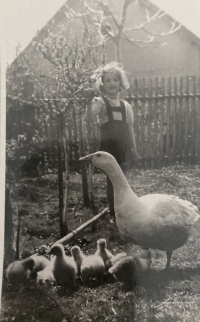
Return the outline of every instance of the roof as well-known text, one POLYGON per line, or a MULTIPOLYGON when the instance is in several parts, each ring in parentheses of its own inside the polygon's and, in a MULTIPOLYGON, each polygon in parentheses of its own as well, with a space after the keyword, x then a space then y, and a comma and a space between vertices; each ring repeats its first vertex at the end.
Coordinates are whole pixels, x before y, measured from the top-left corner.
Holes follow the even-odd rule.
MULTIPOLYGON (((30 42, 28 46, 26 48, 30 46, 31 43, 35 40, 37 41, 38 38, 46 33, 46 28, 50 26, 60 19, 61 16, 65 14, 63 13, 66 9, 65 4, 60 7, 60 8, 51 18, 43 27, 37 34, 30 42)), ((160 9, 157 4, 154 3, 160 0, 139 0, 139 2, 142 6, 146 7, 151 10, 153 8, 155 12, 156 8, 157 8, 158 11, 160 9)), ((187 25, 187 27, 182 24, 182 28, 183 28, 185 32, 183 33, 187 33, 192 39, 194 41, 200 45, 200 35, 199 36, 197 31, 197 33, 195 33, 189 29, 187 25)), ((176 17, 176 12, 174 12, 173 16, 161 8, 162 10, 166 12, 167 15, 166 15, 165 19, 169 19, 173 21, 175 20, 181 23, 176 17)), ((66 0, 67 4, 74 7, 74 3, 75 4, 72 0, 66 0)), ((159 1, 163 1, 165 0, 161 0, 159 1)), ((176 0, 174 1, 178 1, 180 0, 176 0)), ((198 14, 198 13, 199 12, 195 13, 198 14)), ((14 60, 15 61, 17 58, 14 60)), ((116 0, 112 0, 114 1, 116 0)), ((199 32, 200 33, 200 29, 199 32)))

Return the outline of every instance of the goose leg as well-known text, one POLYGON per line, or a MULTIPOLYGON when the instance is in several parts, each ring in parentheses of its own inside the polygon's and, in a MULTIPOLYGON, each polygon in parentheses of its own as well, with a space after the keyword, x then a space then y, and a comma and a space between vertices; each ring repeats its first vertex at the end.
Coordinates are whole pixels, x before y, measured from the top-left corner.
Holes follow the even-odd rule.
POLYGON ((172 251, 166 251, 167 259, 167 261, 166 265, 165 270, 168 270, 170 267, 171 259, 172 255, 172 251))

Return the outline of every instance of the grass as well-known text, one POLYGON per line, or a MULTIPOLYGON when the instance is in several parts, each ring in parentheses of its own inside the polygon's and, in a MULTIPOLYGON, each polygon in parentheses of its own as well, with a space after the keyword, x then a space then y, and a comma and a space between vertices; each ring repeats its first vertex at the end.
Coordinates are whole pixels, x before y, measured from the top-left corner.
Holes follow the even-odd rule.
MULTIPOLYGON (((133 290, 129 290, 119 282, 115 282, 112 277, 105 278, 103 282, 92 281, 87 285, 80 284, 72 289, 66 289, 62 287, 51 287, 39 286, 33 279, 24 285, 22 290, 13 289, 4 281, 2 296, 2 312, 0 321, 6 321, 77 322, 102 321, 123 322, 142 321, 155 322, 200 321, 200 297, 199 293, 200 285, 200 242, 199 238, 200 222, 196 222, 192 235, 186 245, 173 252, 172 267, 168 274, 163 271, 166 261, 166 256, 164 252, 152 250, 152 264, 149 274, 141 276, 133 290)), ((38 179, 24 179, 20 182, 19 205, 22 221, 20 248, 22 258, 32 254, 37 246, 50 243, 59 239, 58 205, 57 189, 54 175, 38 179)), ((161 170, 133 171, 128 174, 128 179, 135 193, 139 196, 149 193, 166 193, 175 195, 193 202, 200 210, 200 171, 199 167, 170 167, 161 170)), ((84 253, 91 254, 96 250, 96 239, 103 237, 107 239, 109 249, 115 254, 123 250, 130 254, 139 251, 140 247, 134 245, 121 238, 107 216, 98 222, 96 226, 88 229, 74 239, 68 246, 68 251, 73 244, 80 244, 84 253)), ((71 176, 69 202, 69 228, 73 229, 92 216, 91 212, 83 207, 81 189, 81 175, 75 174, 71 176)), ((98 212, 106 206, 105 193, 105 177, 101 174, 94 174, 95 205, 98 212)))

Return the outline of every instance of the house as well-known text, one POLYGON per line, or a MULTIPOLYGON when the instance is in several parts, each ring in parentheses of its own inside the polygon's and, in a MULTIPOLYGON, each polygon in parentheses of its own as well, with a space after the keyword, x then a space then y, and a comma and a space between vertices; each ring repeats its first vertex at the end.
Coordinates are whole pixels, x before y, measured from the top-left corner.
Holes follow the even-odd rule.
MULTIPOLYGON (((124 67, 129 73, 131 77, 160 77, 200 76, 200 39, 193 33, 184 26, 172 34, 155 38, 155 42, 145 45, 142 41, 148 40, 150 37, 149 33, 153 33, 158 35, 168 33, 175 20, 167 14, 159 19, 152 22, 145 26, 146 32, 142 29, 129 32, 129 38, 133 38, 137 41, 132 43, 124 39, 121 40, 122 59, 124 67)), ((49 32, 55 33, 62 32, 64 36, 69 27, 68 9, 63 5, 58 11, 42 29, 25 49, 24 52, 29 56, 31 61, 34 66, 36 71, 46 74, 49 69, 49 65, 47 61, 43 59, 37 49, 36 43, 43 41, 49 32)), ((145 21, 146 17, 146 9, 151 17, 160 9, 149 0, 139 0, 137 5, 129 4, 125 21, 125 27, 134 27, 139 25, 145 21)), ((120 15, 124 0, 106 0, 115 15, 120 15)), ((115 51, 112 41, 108 41, 104 50, 106 55, 107 61, 115 60, 115 51)), ((79 38, 82 28, 80 19, 75 19, 72 24, 73 34, 79 38)), ((66 4, 78 13, 81 9, 81 1, 68 0, 66 4)), ((12 64, 13 65, 17 64, 18 57, 12 64)))

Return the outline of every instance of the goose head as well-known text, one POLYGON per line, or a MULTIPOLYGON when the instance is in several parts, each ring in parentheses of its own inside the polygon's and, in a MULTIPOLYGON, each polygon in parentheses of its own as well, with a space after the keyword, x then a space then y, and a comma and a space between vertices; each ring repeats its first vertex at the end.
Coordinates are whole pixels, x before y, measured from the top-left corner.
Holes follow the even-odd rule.
POLYGON ((51 255, 55 255, 56 256, 61 257, 65 254, 63 245, 58 243, 57 243, 53 245, 47 253, 47 254, 51 255))
POLYGON ((116 202, 120 204, 126 193, 127 196, 127 192, 133 194, 133 192, 124 174, 121 169, 116 160, 111 154, 104 151, 99 151, 94 153, 93 153, 79 159, 81 161, 92 164, 92 166, 93 166, 99 169, 107 175, 111 181, 113 185, 114 189, 114 195, 116 195, 115 202, 116 202))
POLYGON ((105 239, 101 238, 103 239, 99 239, 97 242, 97 247, 102 250, 106 248, 107 248, 107 244, 105 239))
POLYGON ((73 246, 71 249, 71 255, 73 256, 74 260, 76 260, 80 258, 81 254, 81 250, 79 246, 73 246))
POLYGON ((93 153, 79 159, 79 161, 84 161, 84 162, 92 164, 92 166, 93 166, 100 169, 102 171, 107 173, 111 167, 114 168, 112 167, 116 168, 118 165, 118 164, 115 158, 110 154, 104 151, 99 151, 94 153, 93 153))

